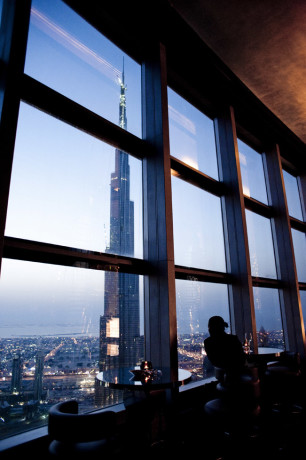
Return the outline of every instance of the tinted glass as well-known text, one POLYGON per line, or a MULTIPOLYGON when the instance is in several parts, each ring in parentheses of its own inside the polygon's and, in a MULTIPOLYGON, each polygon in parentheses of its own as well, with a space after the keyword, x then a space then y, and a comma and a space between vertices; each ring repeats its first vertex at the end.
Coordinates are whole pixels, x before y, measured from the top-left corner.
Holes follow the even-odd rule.
POLYGON ((301 204, 298 187, 297 178, 287 172, 283 169, 283 175, 284 179, 285 187, 288 209, 290 216, 294 217, 300 220, 303 220, 301 204))
POLYGON ((1 27, 2 19, 2 14, 3 4, 3 0, 0 0, 0 25, 1 27))
POLYGON ((76 129, 25 104, 21 104, 15 149, 6 228, 6 235, 95 251, 112 251, 117 254, 142 257, 142 179, 141 162, 123 153, 118 154, 114 148, 76 129), (131 241, 125 245, 115 245, 111 237, 114 225, 114 214, 119 195, 122 197, 121 206, 129 220, 122 229, 131 234, 131 241), (123 166, 116 161, 118 155, 125 157, 123 166), (135 232, 135 244, 133 240, 135 232))
POLYGON ((123 80, 123 69, 124 71, 124 83, 127 87, 126 103, 129 111, 129 123, 124 127, 137 136, 141 137, 141 67, 120 50, 60 0, 33 0, 25 68, 27 74, 94 112, 106 118, 114 123, 119 125, 118 109, 120 98, 120 85, 123 80))
POLYGON ((170 133, 170 154, 185 163, 217 180, 218 178, 218 173, 214 129, 213 121, 202 113, 172 90, 168 88, 169 131, 170 133))
POLYGON ((252 276, 260 277, 277 278, 276 271, 274 249, 273 244, 270 220, 246 209, 246 214, 250 259, 252 276))
POLYGON ((283 330, 279 297, 279 293, 277 289, 273 289, 257 287, 253 287, 253 291, 254 295, 255 315, 258 344, 259 347, 269 347, 281 349, 284 349, 284 341, 283 330))
POLYGON ((297 271, 298 279, 301 282, 306 282, 306 238, 305 233, 299 231, 294 229, 292 229, 292 234, 294 249, 295 259, 297 271))
POLYGON ((268 204, 266 187, 265 179, 261 154, 257 152, 240 140, 238 138, 238 144, 240 165, 242 178, 243 190, 244 195, 251 197, 263 203, 268 204))
POLYGON ((300 290, 300 297, 302 306, 302 310, 304 322, 304 327, 306 327, 306 291, 304 290, 300 290))
POLYGON ((178 265, 182 265, 219 271, 226 271, 224 241, 220 198, 210 194, 182 180, 172 176, 173 221, 174 231, 174 240, 175 262, 178 265))
POLYGON ((120 394, 103 394, 101 388, 96 388, 96 374, 102 369, 106 359, 116 359, 120 366, 120 359, 125 353, 119 342, 115 327, 111 327, 115 323, 129 344, 129 337, 133 336, 134 357, 137 361, 143 359, 143 316, 142 277, 120 273, 121 277, 127 276, 129 285, 139 286, 138 303, 125 303, 125 308, 131 312, 128 326, 121 314, 113 316, 111 325, 107 313, 107 304, 113 292, 110 287, 116 285, 118 273, 107 272, 3 259, 0 284, 0 379, 0 392, 10 404, 6 409, 5 415, 1 411, 0 438, 47 424, 47 414, 51 405, 66 399, 75 398, 79 403, 81 412, 118 402, 120 394), (107 341, 112 342, 113 348, 104 346, 109 345, 107 341), (106 280, 106 273, 111 279, 106 280), (105 323, 108 327, 106 334, 105 323))
POLYGON ((208 329, 208 321, 211 316, 220 315, 229 325, 229 313, 228 290, 227 285, 201 282, 194 280, 176 280, 177 327, 178 337, 178 355, 179 367, 189 370, 193 375, 193 380, 210 377, 214 375, 214 369, 205 354, 203 347, 204 339, 209 336, 208 329))

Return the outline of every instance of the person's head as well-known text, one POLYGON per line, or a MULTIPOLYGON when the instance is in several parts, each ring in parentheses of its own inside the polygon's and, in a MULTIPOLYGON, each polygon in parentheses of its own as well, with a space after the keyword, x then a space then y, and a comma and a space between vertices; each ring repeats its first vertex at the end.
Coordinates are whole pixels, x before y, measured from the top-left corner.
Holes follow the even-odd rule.
POLYGON ((210 335, 214 335, 218 334, 223 333, 228 326, 228 323, 224 321, 224 319, 220 316, 213 316, 209 319, 208 324, 208 328, 210 335))

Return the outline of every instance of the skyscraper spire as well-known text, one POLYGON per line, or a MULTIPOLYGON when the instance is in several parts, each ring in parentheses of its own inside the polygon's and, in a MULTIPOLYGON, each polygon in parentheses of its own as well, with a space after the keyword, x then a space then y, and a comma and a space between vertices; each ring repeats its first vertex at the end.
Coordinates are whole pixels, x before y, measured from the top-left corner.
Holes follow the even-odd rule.
POLYGON ((126 93, 125 95, 127 88, 125 85, 124 78, 125 78, 124 73, 124 56, 123 59, 123 64, 122 77, 119 81, 121 89, 120 92, 119 116, 119 126, 124 129, 126 130, 127 128, 126 106, 126 93))

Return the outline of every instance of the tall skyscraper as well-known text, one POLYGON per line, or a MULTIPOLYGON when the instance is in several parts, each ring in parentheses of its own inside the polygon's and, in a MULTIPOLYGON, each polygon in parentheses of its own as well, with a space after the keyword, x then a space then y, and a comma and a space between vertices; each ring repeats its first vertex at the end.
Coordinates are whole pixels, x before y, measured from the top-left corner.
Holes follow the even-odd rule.
MULTIPOLYGON (((100 371, 111 369, 120 366, 134 366, 139 358, 140 325, 139 304, 139 280, 137 275, 115 272, 105 272, 104 315, 100 317, 100 360, 99 365, 100 371)), ((130 170, 128 154, 116 148, 115 157, 115 171, 111 174, 110 207, 110 244, 106 251, 110 253, 130 256, 134 256, 134 202, 130 200, 130 170)), ((120 84, 119 125, 122 129, 127 129, 126 104, 126 88, 124 80, 124 67, 120 84)))
POLYGON ((34 400, 40 401, 42 399, 43 385, 43 381, 44 361, 45 356, 42 351, 38 351, 37 355, 36 356, 35 371, 34 384, 34 400))
POLYGON ((21 390, 22 376, 22 363, 20 355, 16 354, 13 356, 12 371, 11 388, 11 392, 15 394, 19 394, 21 390))

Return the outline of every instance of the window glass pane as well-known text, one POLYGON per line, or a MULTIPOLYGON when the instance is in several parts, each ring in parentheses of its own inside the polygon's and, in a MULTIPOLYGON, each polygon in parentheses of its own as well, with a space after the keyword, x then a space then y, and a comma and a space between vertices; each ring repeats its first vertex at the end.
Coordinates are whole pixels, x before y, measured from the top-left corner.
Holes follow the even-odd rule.
POLYGON ((108 252, 131 256, 142 257, 142 162, 78 130, 25 104, 21 104, 15 149, 6 228, 6 235, 89 250, 108 252), (119 226, 118 207, 119 200, 121 213, 121 227, 119 226))
POLYGON ((297 271, 298 279, 301 282, 306 282, 306 237, 305 233, 299 231, 294 229, 292 229, 292 234, 294 249, 295 259, 297 271))
POLYGON ((118 108, 120 97, 120 82, 124 83, 128 88, 126 97, 129 114, 129 122, 124 128, 141 138, 141 67, 120 50, 60 0, 33 0, 25 68, 25 73, 116 124, 118 124, 118 108))
POLYGON ((302 311, 304 322, 304 327, 306 327, 306 291, 304 290, 300 290, 300 296, 302 307, 302 311))
POLYGON ((208 321, 211 316, 220 315, 229 325, 229 312, 228 289, 227 285, 211 283, 201 282, 194 280, 176 280, 177 325, 178 337, 178 357, 179 367, 189 370, 193 375, 194 380, 211 377, 214 376, 214 369, 204 353, 203 343, 205 338, 209 336, 208 329, 208 321))
POLYGON ((273 278, 277 278, 276 271, 274 249, 273 244, 270 220, 246 209, 246 216, 249 246, 251 269, 252 276, 260 277, 273 278))
POLYGON ((2 18, 2 14, 3 4, 3 0, 0 0, 0 26, 1 28, 2 18))
POLYGON ((281 314, 279 297, 279 293, 277 289, 273 289, 258 287, 254 287, 253 290, 254 297, 255 313, 258 347, 269 347, 281 349, 285 348, 281 314))
POLYGON ((175 264, 225 272, 226 271, 224 241, 220 198, 210 194, 184 181, 172 176, 173 221, 174 231, 174 246, 175 264))
POLYGON ((287 172, 283 169, 283 174, 286 193, 287 202, 288 206, 288 209, 290 216, 294 217, 300 220, 303 220, 301 205, 300 197, 298 187, 297 178, 287 172))
POLYGON ((47 423, 47 414, 51 405, 66 399, 75 398, 79 403, 82 412, 118 402, 122 396, 121 393, 104 393, 96 381, 96 375, 107 361, 109 366, 126 358, 126 352, 113 328, 109 327, 106 335, 104 326, 109 320, 109 299, 112 298, 113 320, 128 344, 129 352, 133 349, 135 364, 143 359, 143 296, 142 277, 120 273, 107 272, 108 281, 103 271, 59 266, 3 259, 0 284, 0 387, 1 399, 4 403, 1 408, 0 439, 47 423), (119 303, 120 289, 109 290, 116 285, 131 287, 125 291, 124 306, 119 303), (122 308, 129 311, 129 317, 122 315, 122 308), (113 350, 108 346, 112 339, 113 350), (133 300, 131 295, 133 289, 133 300))
POLYGON ((201 171, 213 178, 218 180, 218 173, 216 151, 214 129, 213 121, 202 113, 172 90, 168 88, 169 131, 170 137, 170 151, 171 155, 196 169, 201 171))
POLYGON ((251 197, 263 203, 268 204, 266 187, 265 179, 261 154, 257 152, 240 140, 238 138, 238 144, 240 165, 242 178, 243 190, 244 195, 251 197))

